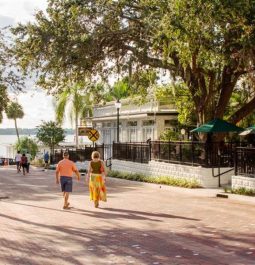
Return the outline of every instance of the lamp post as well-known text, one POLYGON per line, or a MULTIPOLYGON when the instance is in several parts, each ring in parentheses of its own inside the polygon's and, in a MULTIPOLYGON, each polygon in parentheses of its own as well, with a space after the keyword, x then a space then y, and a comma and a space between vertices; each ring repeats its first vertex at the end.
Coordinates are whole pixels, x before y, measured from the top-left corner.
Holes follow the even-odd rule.
POLYGON ((115 102, 115 106, 117 110, 117 144, 119 141, 119 113, 121 106, 121 101, 120 103, 119 99, 115 102))

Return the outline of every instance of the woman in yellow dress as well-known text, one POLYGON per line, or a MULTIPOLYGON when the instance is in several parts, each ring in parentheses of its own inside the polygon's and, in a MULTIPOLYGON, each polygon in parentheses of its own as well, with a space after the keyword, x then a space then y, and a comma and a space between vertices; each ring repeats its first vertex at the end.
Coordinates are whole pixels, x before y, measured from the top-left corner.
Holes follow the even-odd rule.
POLYGON ((93 151, 91 157, 92 159, 89 164, 87 178, 89 180, 90 200, 94 201, 94 204, 96 208, 98 208, 100 199, 101 201, 106 201, 106 189, 105 185, 106 177, 106 168, 104 163, 100 158, 100 153, 96 151, 93 151))

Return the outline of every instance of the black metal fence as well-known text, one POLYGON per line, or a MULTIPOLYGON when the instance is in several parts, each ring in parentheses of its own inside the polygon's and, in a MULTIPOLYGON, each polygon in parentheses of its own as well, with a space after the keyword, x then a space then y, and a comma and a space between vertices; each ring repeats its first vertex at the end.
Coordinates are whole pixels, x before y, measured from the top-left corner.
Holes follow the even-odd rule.
POLYGON ((243 147, 238 147, 236 148, 235 157, 235 175, 241 175, 255 176, 255 148, 243 147))
MULTIPOLYGON (((153 141, 148 143, 114 143, 111 145, 98 145, 87 147, 84 149, 69 149, 70 159, 75 162, 80 161, 90 160, 92 151, 99 151, 101 155, 101 159, 108 161, 109 166, 111 163, 111 158, 116 159, 136 162, 141 163, 147 163, 151 160, 190 165, 199 165, 203 167, 235 167, 235 175, 251 175, 255 176, 255 148, 241 147, 240 148, 239 143, 228 142, 230 143, 215 142, 208 144, 204 142, 173 142, 153 141)), ((56 150, 52 158, 52 163, 58 163, 63 157, 63 150, 56 150)))
POLYGON ((150 145, 146 143, 113 143, 113 153, 112 158, 115 159, 124 160, 142 163, 148 163, 150 159, 150 145))
POLYGON ((68 151, 70 160, 74 161, 75 162, 81 161, 91 160, 91 155, 93 151, 98 151, 100 154, 102 160, 106 159, 105 158, 105 152, 106 148, 104 144, 100 145, 98 145, 86 147, 83 149, 75 149, 55 150, 54 154, 52 155, 51 156, 51 163, 54 164, 58 163, 59 161, 63 159, 63 153, 64 151, 68 151))
POLYGON ((214 166, 234 167, 234 152, 236 145, 235 143, 228 143, 216 142, 208 144, 204 142, 175 142, 153 141, 148 143, 113 143, 113 159, 132 161, 144 163, 147 163, 151 160, 155 160, 167 162, 191 165, 200 165, 205 167, 214 166))

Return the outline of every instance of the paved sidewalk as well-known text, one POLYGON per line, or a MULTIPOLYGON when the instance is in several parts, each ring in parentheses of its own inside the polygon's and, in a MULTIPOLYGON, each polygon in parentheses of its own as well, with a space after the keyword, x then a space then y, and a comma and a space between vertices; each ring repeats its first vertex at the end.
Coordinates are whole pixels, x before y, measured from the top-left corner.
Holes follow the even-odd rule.
POLYGON ((95 209, 89 200, 88 189, 84 184, 84 179, 79 183, 75 181, 74 191, 71 197, 71 204, 73 208, 69 210, 62 210, 62 196, 55 182, 54 171, 45 172, 39 169, 31 169, 31 174, 24 176, 16 173, 14 168, 0 168, 0 265, 14 264, 27 265, 62 265, 71 264, 78 265, 123 264, 208 265, 255 265, 255 208, 254 198, 242 201, 235 196, 228 199, 215 198, 215 194, 220 190, 191 190, 148 184, 112 179, 107 179, 108 195, 108 202, 101 204, 99 209, 95 209))

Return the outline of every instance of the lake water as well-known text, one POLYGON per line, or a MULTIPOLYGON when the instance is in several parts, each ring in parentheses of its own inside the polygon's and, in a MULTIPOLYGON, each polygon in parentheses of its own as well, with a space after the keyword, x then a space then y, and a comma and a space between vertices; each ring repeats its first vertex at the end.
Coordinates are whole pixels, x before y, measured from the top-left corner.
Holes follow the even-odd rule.
MULTIPOLYGON (((15 144, 15 143, 17 140, 17 136, 15 135, 0 135, 0 156, 5 156, 7 155, 6 150, 6 146, 11 144, 15 144)), ((74 135, 66 135, 65 142, 74 142, 75 138, 74 135)), ((83 141, 79 141, 81 142, 86 143, 92 143, 86 138, 88 137, 82 137, 83 141)), ((35 135, 32 135, 29 137, 34 138, 35 138, 35 135)), ((24 136, 28 136, 26 135, 20 135, 20 137, 24 136)), ((79 140, 81 140, 80 138, 79 140)))

